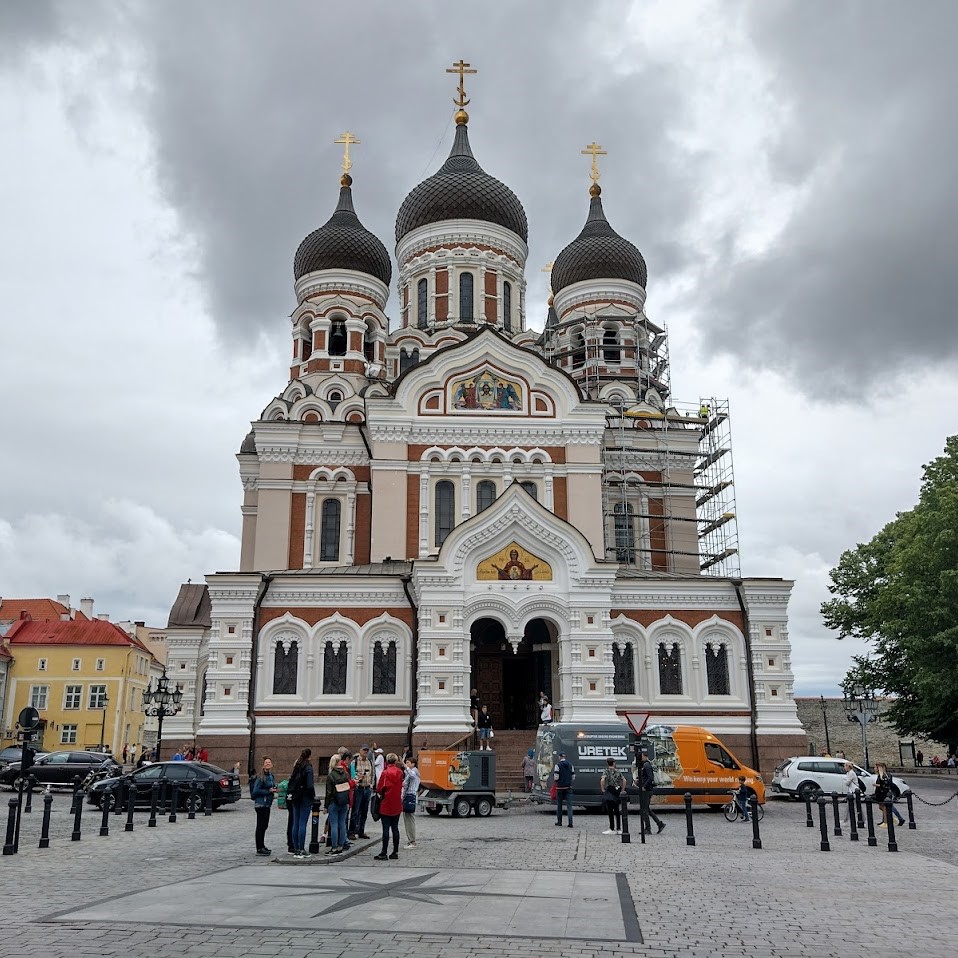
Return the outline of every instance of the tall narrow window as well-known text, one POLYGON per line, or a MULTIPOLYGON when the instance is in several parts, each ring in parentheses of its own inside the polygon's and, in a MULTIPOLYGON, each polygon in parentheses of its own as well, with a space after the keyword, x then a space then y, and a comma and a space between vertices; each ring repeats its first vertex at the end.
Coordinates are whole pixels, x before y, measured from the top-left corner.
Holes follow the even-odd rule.
POLYGON ((535 482, 531 481, 524 481, 519 484, 531 497, 537 501, 537 487, 535 482))
POLYGON ((278 642, 275 649, 274 660, 273 694, 295 694, 297 686, 298 660, 298 643, 293 640, 286 649, 282 642, 278 642))
POLYGON ((397 677, 397 646, 395 641, 390 641, 386 644, 378 640, 374 643, 373 656, 373 679, 372 694, 395 694, 397 677))
POLYGON ((683 686, 680 650, 677 643, 658 643, 658 662, 660 686, 660 692, 664 695, 683 695, 683 686))
POLYGON ((330 356, 344 356, 347 351, 347 333, 345 321, 341 319, 334 319, 331 325, 328 351, 330 356))
POLYGON ((510 282, 503 282, 503 325, 506 332, 512 332, 512 288, 510 282))
POLYGON ((321 521, 321 534, 320 561, 339 561, 341 509, 341 502, 337 499, 325 499, 322 504, 321 521))
POLYGON ((373 334, 368 329, 364 339, 364 357, 369 362, 373 362, 375 359, 375 339, 373 334))
POLYGON ((436 484, 435 491, 435 545, 439 548, 454 527, 455 499, 454 485, 451 481, 443 480, 436 484))
POLYGON ((428 285, 426 279, 420 279, 417 285, 417 324, 419 328, 426 328, 428 320, 428 285))
POLYGON ((472 273, 461 273, 459 279, 459 318, 461 322, 474 322, 474 279, 472 273))
POLYGON ((605 328, 603 335, 603 357, 606 363, 618 363, 620 358, 620 352, 617 331, 611 328, 605 328))
POLYGON ((481 480, 476 486, 477 503, 476 512, 480 513, 493 504, 496 498, 496 487, 494 482, 490 480, 481 480))
POLYGON ((401 349, 400 354, 400 362, 399 369, 400 375, 408 370, 418 365, 420 356, 418 348, 408 351, 405 349, 401 349))
POLYGON ((323 667, 323 679, 322 688, 323 694, 346 694, 347 684, 348 649, 346 643, 342 641, 335 643, 331 641, 327 641, 324 648, 323 667))
POLYGON ((727 650, 725 643, 710 642, 705 645, 706 657, 708 695, 730 695, 730 687, 727 650))
POLYGON ((572 364, 573 368, 579 368, 583 366, 585 362, 585 341, 582 333, 574 333, 572 339, 572 364))
POLYGON ((301 357, 303 361, 309 360, 312 350, 312 336, 311 332, 306 332, 301 341, 301 357))
POLYGON ((635 531, 633 510, 629 503, 615 503, 613 511, 616 559, 620 562, 633 563, 635 559, 635 531))
POLYGON ((614 690, 617 695, 635 695, 635 678, 634 649, 631 641, 621 644, 613 644, 614 684, 614 690))

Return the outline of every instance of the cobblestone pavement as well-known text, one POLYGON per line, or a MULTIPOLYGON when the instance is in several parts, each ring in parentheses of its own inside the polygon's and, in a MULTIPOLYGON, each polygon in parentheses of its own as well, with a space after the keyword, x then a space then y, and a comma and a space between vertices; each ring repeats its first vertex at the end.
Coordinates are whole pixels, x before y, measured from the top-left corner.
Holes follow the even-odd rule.
MULTIPOLYGON (((56 796, 50 849, 37 850, 42 802, 24 822, 20 853, 0 859, 5 921, 0 957, 29 954, 50 958, 115 955, 130 958, 230 955, 349 958, 495 958, 506 955, 588 958, 612 955, 696 958, 731 958, 735 956, 870 958, 907 955, 950 958, 956 954, 953 929, 958 926, 958 799, 937 809, 916 803, 917 830, 898 829, 899 853, 886 851, 887 832, 880 830, 878 849, 830 835, 831 852, 819 851, 820 829, 805 827, 804 805, 778 800, 770 802, 762 826, 763 849, 753 850, 750 827, 709 813, 695 813, 696 847, 686 845, 684 815, 664 812, 668 827, 644 846, 601 834, 608 821, 601 815, 577 815, 574 829, 556 828, 549 810, 517 809, 485 819, 418 818, 419 848, 400 851, 402 867, 623 874, 635 905, 643 942, 606 942, 596 916, 589 942, 546 937, 513 939, 498 936, 494 918, 486 935, 440 935, 428 926, 415 933, 393 931, 371 902, 367 932, 344 931, 330 914, 327 932, 282 927, 240 928, 217 926, 200 892, 189 906, 172 907, 162 926, 136 924, 125 911, 125 895, 155 888, 158 902, 169 896, 164 887, 243 866, 270 876, 336 873, 360 881, 397 866, 373 861, 375 846, 332 866, 317 858, 295 869, 254 856, 252 846, 254 815, 248 800, 205 817, 146 828, 147 815, 138 811, 134 833, 123 833, 122 818, 110 817, 110 837, 99 837, 100 814, 85 806, 82 841, 70 842, 69 796, 56 796), (81 920, 70 913, 94 904, 109 920, 81 920)), ((955 783, 921 783, 921 797, 938 802, 955 793, 955 783)), ((283 847, 284 814, 275 810, 268 842, 283 847)), ((539 931, 541 915, 529 914, 529 925, 539 931)))

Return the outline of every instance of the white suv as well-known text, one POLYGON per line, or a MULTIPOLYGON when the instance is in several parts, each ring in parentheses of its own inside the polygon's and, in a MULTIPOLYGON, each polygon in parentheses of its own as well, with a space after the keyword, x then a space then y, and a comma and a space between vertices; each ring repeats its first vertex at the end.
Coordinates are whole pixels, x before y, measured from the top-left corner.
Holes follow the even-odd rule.
MULTIPOLYGON (((828 757, 802 756, 787 759, 775 769, 771 786, 773 791, 803 800, 808 796, 814 799, 823 793, 827 795, 833 792, 843 795, 845 791, 845 760, 828 757)), ((854 764, 853 768, 865 787, 865 794, 873 794, 877 776, 854 764)), ((892 775, 892 793, 895 800, 911 792, 910 786, 899 777, 892 775)))

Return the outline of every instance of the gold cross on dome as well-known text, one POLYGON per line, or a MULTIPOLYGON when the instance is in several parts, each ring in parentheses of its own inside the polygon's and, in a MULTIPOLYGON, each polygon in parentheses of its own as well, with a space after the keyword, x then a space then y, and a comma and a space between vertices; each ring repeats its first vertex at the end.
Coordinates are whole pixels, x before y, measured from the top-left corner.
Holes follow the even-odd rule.
POLYGON ((352 166, 352 162, 350 158, 350 145, 362 143, 354 134, 347 130, 333 141, 334 143, 344 145, 344 155, 342 163, 342 171, 344 175, 348 174, 352 166))
POLYGON ((453 64, 452 68, 447 68, 446 73, 459 73, 458 98, 453 101, 456 106, 461 110, 472 101, 465 97, 464 82, 464 76, 468 74, 476 74, 478 70, 470 68, 470 64, 461 59, 453 64))
POLYGON ((597 185, 600 175, 597 163, 597 155, 608 155, 606 150, 594 141, 584 149, 580 151, 582 155, 591 155, 592 161, 590 174, 593 184, 597 185))

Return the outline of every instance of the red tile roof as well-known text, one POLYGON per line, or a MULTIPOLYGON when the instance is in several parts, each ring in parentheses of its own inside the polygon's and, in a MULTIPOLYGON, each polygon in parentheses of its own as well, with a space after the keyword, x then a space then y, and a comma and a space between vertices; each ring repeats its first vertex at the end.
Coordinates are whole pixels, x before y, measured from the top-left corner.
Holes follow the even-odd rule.
MULTIPOLYGON (((35 621, 54 620, 59 620, 62 614, 70 613, 70 609, 57 601, 49 598, 35 599, 20 599, 2 597, 0 601, 0 621, 14 621, 20 618, 21 611, 27 611, 35 621)), ((75 617, 86 622, 86 618, 81 611, 75 610, 75 617)))
POLYGON ((132 646, 138 648, 152 656, 148 648, 139 640, 131 636, 117 625, 101 619, 64 621, 60 620, 35 621, 28 619, 19 619, 11 627, 5 637, 14 652, 17 645, 66 645, 89 646, 132 646))

